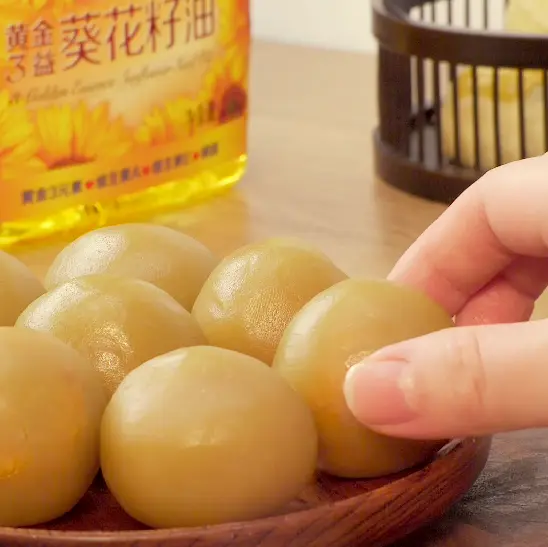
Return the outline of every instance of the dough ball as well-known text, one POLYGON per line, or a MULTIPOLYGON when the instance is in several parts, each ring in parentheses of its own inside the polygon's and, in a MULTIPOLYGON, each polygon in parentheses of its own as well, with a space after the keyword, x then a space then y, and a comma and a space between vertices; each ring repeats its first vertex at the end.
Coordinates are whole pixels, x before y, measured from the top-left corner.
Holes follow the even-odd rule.
POLYGON ((193 309, 193 315, 201 327, 210 344, 234 350, 257 358, 270 365, 278 344, 287 325, 299 309, 319 292, 346 278, 345 274, 334 265, 325 255, 303 243, 290 239, 271 239, 264 242, 245 246, 226 258, 212 273, 199 295, 193 309))
POLYGON ((271 368, 253 358, 225 349, 210 347, 194 347, 176 351, 149 361, 128 375, 112 399, 104 415, 101 439, 101 463, 104 477, 111 491, 128 514, 151 527, 162 528, 209 525, 264 517, 278 511, 295 498, 313 477, 317 456, 317 436, 312 415, 302 400, 271 368))
POLYGON ((440 446, 440 442, 411 441, 386 437, 371 431, 360 424, 347 407, 343 391, 344 380, 348 369, 375 351, 391 344, 452 326, 453 322, 446 312, 426 297, 413 290, 383 281, 351 279, 341 282, 317 296, 298 313, 288 328, 281 342, 272 367, 302 396, 314 413, 320 441, 319 467, 330 474, 348 478, 372 478, 395 473, 420 463, 434 454, 440 446))
POLYGON ((112 394, 127 373, 151 358, 182 347, 204 344, 205 340, 197 324, 190 314, 167 293, 147 282, 136 279, 99 275, 75 279, 58 286, 41 297, 28 307, 17 321, 17 325, 39 331, 49 332, 70 345, 86 357, 101 374, 108 393, 112 394))
POLYGON ((118 226, 102 228, 85 234, 66 247, 55 259, 46 276, 46 286, 49 290, 64 282, 87 275, 104 274, 142 279, 155 285, 167 292, 189 311, 208 276, 218 262, 211 252, 203 245, 194 239, 178 231, 164 226, 149 224, 126 224, 118 226))
POLYGON ((107 400, 100 376, 80 354, 49 334, 11 327, 1 327, 0 332, 0 526, 12 527, 38 525, 60 517, 72 509, 87 491, 99 468, 100 423, 107 400))

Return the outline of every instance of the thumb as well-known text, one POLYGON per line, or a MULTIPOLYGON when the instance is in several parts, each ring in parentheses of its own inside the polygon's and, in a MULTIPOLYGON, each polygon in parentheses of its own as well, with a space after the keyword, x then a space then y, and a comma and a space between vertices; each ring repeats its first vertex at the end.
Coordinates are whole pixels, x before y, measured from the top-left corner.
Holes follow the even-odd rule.
POLYGON ((527 323, 453 328, 384 348, 350 370, 345 383, 346 400, 351 410, 359 421, 377 431, 392 436, 425 439, 436 439, 488 434, 512 430, 548 426, 548 320, 527 323))

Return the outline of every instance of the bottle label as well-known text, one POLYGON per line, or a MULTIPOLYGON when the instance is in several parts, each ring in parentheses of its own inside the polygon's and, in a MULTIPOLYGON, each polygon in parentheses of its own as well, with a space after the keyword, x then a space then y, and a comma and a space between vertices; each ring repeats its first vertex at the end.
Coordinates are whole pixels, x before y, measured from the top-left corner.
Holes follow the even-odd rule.
POLYGON ((0 222, 43 216, 77 205, 107 201, 157 185, 192 177, 215 166, 238 158, 246 151, 247 85, 249 42, 249 0, 2 0, 0 14, 0 222))

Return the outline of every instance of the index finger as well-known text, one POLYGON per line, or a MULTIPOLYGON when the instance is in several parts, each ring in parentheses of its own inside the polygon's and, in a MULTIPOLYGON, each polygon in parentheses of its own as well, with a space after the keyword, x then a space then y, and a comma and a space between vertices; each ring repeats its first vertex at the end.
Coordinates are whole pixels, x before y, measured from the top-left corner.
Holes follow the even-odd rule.
POLYGON ((490 171, 467 190, 423 233, 401 258, 388 278, 409 284, 425 292, 447 309, 451 314, 456 315, 472 296, 494 279, 519 256, 548 257, 548 154, 508 164, 490 171))

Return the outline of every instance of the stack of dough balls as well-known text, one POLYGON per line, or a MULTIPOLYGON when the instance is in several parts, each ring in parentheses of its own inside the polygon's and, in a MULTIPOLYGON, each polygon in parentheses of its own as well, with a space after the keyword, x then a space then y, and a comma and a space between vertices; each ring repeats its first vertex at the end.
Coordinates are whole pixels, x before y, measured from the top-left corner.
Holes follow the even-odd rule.
MULTIPOLYGON (((499 129, 502 164, 522 159, 519 115, 519 79, 518 70, 514 68, 502 68, 498 70, 499 90, 499 129)), ((542 70, 523 70, 524 90, 523 106, 524 110, 526 156, 530 157, 544 154, 548 148, 545 137, 544 81, 542 70)), ((495 112, 495 69, 488 67, 478 67, 477 72, 479 128, 479 144, 481 168, 486 170, 497 166, 495 112)), ((459 138, 461 162, 466 167, 475 167, 474 102, 472 71, 470 67, 464 66, 459 72, 457 85, 459 138)), ((510 0, 506 8, 505 27, 507 31, 528 34, 548 34, 548 13, 544 0, 510 0)), ((442 142, 444 155, 451 159, 456 158, 455 125, 455 113, 452 88, 450 86, 442 106, 442 142)))
POLYGON ((0 254, 1 306, 0 351, 0 526, 39 526, 69 514, 91 486, 99 469, 112 495, 131 517, 152 528, 192 527, 255 519, 278 514, 312 484, 318 472, 354 479, 380 477, 423 463, 437 451, 441 443, 385 438, 358 424, 345 405, 342 387, 347 368, 384 345, 451 326, 451 317, 423 295, 387 282, 351 279, 320 251, 293 239, 273 239, 245 246, 219 262, 205 246, 176 230, 154 225, 130 224, 95 230, 72 242, 57 256, 47 274, 45 288, 23 264, 7 254, 0 254))

